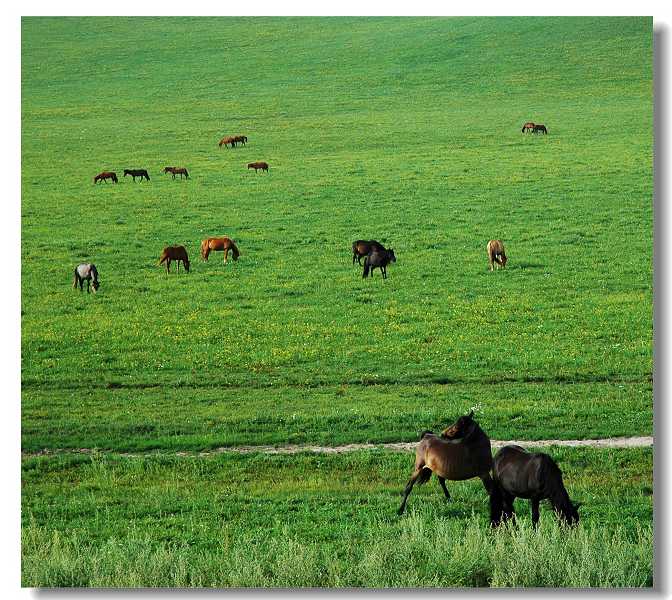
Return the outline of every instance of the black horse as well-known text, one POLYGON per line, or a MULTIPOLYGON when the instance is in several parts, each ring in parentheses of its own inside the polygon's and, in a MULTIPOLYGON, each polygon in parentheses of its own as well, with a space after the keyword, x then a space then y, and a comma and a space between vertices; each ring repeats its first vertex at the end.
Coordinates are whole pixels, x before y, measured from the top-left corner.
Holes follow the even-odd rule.
POLYGON ((533 133, 537 133, 542 132, 540 133, 546 134, 548 133, 547 128, 542 124, 535 124, 533 129, 533 133))
POLYGON ((371 253, 375 249, 381 251, 385 250, 384 246, 376 240, 355 240, 352 245, 353 257, 352 262, 354 266, 356 259, 361 266, 361 258, 366 256, 371 253))
POLYGON ((147 181, 151 180, 146 169, 124 169, 124 176, 131 175, 134 182, 136 177, 140 177, 141 182, 144 177, 147 181))
POLYGON ((535 529, 539 520, 539 502, 548 498, 561 522, 574 526, 579 521, 578 508, 579 504, 573 504, 563 483, 561 470, 552 458, 544 453, 531 453, 516 445, 506 445, 495 454, 493 470, 495 489, 491 497, 491 512, 495 526, 503 520, 515 519, 513 502, 516 497, 527 499, 531 501, 532 522, 535 529))
POLYGON ((384 280, 387 277, 386 272, 386 266, 392 262, 396 262, 396 258, 393 249, 380 249, 374 248, 365 258, 364 263, 363 278, 368 277, 370 272, 372 276, 375 268, 380 268, 384 280))

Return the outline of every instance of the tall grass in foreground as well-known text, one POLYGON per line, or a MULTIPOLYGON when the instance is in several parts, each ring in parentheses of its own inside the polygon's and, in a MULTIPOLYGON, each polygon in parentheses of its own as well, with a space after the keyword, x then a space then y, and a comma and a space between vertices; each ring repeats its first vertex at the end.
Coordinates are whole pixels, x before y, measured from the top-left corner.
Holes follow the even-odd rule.
POLYGON ((97 546, 76 530, 67 536, 30 523, 22 531, 22 585, 41 587, 393 587, 649 587, 653 585, 653 532, 650 526, 639 527, 629 536, 621 526, 608 530, 585 523, 569 532, 550 520, 542 521, 537 533, 522 519, 516 528, 505 528, 493 533, 473 516, 467 521, 440 520, 430 529, 418 515, 411 514, 402 522, 401 533, 392 539, 386 536, 387 527, 373 528, 359 544, 345 538, 339 554, 320 543, 303 543, 291 536, 268 539, 259 531, 233 539, 223 534, 219 545, 210 549, 196 548, 186 543, 158 542, 147 535, 134 535, 132 531, 126 539, 110 538, 97 546))

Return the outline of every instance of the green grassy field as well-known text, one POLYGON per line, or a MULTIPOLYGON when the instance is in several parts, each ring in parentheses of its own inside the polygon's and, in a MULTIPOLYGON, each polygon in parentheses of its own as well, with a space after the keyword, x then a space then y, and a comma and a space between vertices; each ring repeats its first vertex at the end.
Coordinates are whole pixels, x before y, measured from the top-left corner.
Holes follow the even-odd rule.
MULTIPOLYGON (((99 462, 61 458, 23 460, 24 585, 177 585, 167 566, 193 537, 193 555, 185 551, 184 585, 536 585, 545 581, 539 572, 508 581, 489 562, 503 537, 483 538, 480 557, 462 579, 421 568, 415 559, 386 578, 364 578, 365 554, 325 562, 319 532, 293 531, 292 542, 320 566, 319 573, 301 578, 290 564, 273 566, 272 576, 194 567, 215 543, 214 536, 238 519, 250 519, 247 536, 262 535, 265 506, 233 502, 230 513, 212 512, 199 528, 181 525, 173 538, 152 538, 154 528, 117 507, 116 494, 140 494, 132 473, 156 470, 154 483, 142 475, 137 486, 190 480, 202 516, 215 480, 234 478, 236 470, 281 460, 293 487, 280 492, 268 470, 259 475, 272 518, 282 524, 283 493, 312 515, 303 482, 306 458, 217 460, 121 459, 114 452, 140 450, 174 452, 240 444, 261 444, 411 441, 421 429, 442 427, 476 404, 481 424, 493 439, 589 438, 652 434, 653 117, 652 22, 647 18, 149 19, 23 18, 22 31, 22 450, 99 448, 111 480, 89 482, 99 462), (374 238, 395 249, 387 280, 363 278, 351 259, 351 241, 374 238), (219 253, 202 263, 197 255, 201 238, 230 235, 241 249, 240 261, 223 266, 219 253), (156 263, 164 245, 185 244, 192 259, 192 273, 168 276, 156 263), (98 265, 102 285, 98 295, 81 294, 71 288, 73 268, 84 259, 98 265), (94 174, 146 167, 152 181, 92 185, 94 174), (506 271, 488 272, 485 245, 491 237, 503 239, 510 259, 506 271), (192 176, 180 182, 160 173, 164 165, 185 165, 192 176), (222 135, 247 134, 247 147, 218 149, 222 135), (520 129, 526 120, 547 124, 549 136, 522 135, 520 129), (138 531, 128 550, 114 550, 124 537, 128 522, 138 531), (256 175, 245 166, 256 159, 270 162, 270 173, 256 175), (162 556, 153 574, 142 569, 147 555, 162 556), (80 521, 71 503, 92 502, 80 521)), ((644 532, 642 576, 598 579, 599 563, 586 560, 587 572, 556 583, 586 581, 591 585, 651 585, 651 498, 639 496, 622 530, 588 498, 579 536, 613 535, 614 549, 594 559, 626 568, 613 553, 629 552, 637 534, 644 532)), ((481 529, 486 515, 481 505, 450 516, 436 508, 408 520, 427 531, 437 517, 445 534, 481 529)), ((353 492, 346 478, 343 492, 356 510, 362 497, 377 496, 362 519, 388 519, 391 501, 374 488, 353 492)), ((333 545, 348 544, 352 533, 340 509, 309 518, 329 521, 333 545)), ((371 455, 359 452, 329 464, 349 474, 366 473, 371 455)), ((650 451, 623 451, 612 455, 640 464, 640 476, 651 486, 650 451)), ((401 490, 410 458, 383 454, 384 461, 400 461, 387 487, 401 490)), ((407 525, 396 521, 380 534, 363 529, 381 549, 407 525)), ((586 464, 603 464, 607 478, 617 478, 619 464, 597 452, 586 464)), ((216 547, 219 559, 243 550, 224 536, 216 547)), ((148 492, 157 519, 171 511, 160 504, 158 489, 148 492)), ((640 480, 624 478, 625 497, 636 496, 640 480)), ((596 495, 609 487, 595 474, 596 495)), ((282 544, 281 531, 272 528, 271 543, 282 544)), ((571 464, 582 452, 562 451, 571 464)))

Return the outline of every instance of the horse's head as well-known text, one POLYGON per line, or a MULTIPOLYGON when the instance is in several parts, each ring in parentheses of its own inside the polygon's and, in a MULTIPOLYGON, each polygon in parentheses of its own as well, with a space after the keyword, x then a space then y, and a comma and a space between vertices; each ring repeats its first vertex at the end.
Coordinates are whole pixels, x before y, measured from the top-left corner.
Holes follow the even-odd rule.
POLYGON ((184 267, 186 272, 189 272, 190 270, 190 263, 188 259, 186 257, 183 261, 184 267))
POLYGON ((173 167, 165 167, 163 170, 164 174, 172 171, 173 167))
POLYGON ((394 253, 393 249, 389 248, 387 251, 390 262, 395 262, 396 264, 396 257, 394 253))
POLYGON ((472 434, 479 425, 473 420, 474 411, 472 410, 468 415, 462 416, 452 425, 444 430, 441 434, 442 437, 450 439, 466 438, 472 434))
POLYGON ((500 258, 502 266, 502 267, 506 267, 506 264, 508 259, 506 255, 501 253, 500 258))
POLYGON ((100 286, 100 282, 96 279, 94 279, 91 284, 91 286, 93 289, 94 293, 96 293, 100 286))

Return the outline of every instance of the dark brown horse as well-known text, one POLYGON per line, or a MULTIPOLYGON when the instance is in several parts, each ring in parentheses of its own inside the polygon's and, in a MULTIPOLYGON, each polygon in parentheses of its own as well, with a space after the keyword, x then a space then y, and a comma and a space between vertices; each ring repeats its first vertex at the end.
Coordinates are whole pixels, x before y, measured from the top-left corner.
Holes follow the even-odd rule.
POLYGON ((375 240, 356 240, 352 245, 353 256, 352 263, 355 264, 356 259, 361 266, 361 258, 366 256, 372 252, 375 249, 380 251, 385 250, 384 246, 375 240))
POLYGON ((383 279, 387 279, 386 269, 387 265, 392 262, 396 262, 396 257, 392 248, 379 250, 375 248, 364 258, 364 268, 362 277, 367 278, 370 273, 373 277, 373 271, 376 267, 380 269, 383 279))
POLYGON ((527 132, 532 131, 534 130, 535 124, 532 122, 526 122, 523 126, 521 131, 523 133, 527 132))
POLYGON ((189 273, 190 264, 185 246, 167 246, 163 250, 158 264, 166 263, 167 273, 170 273, 170 265, 172 261, 177 261, 177 271, 179 274, 179 265, 180 261, 183 263, 185 271, 189 273))
POLYGON ((181 179, 183 174, 187 179, 189 176, 187 169, 183 167, 165 167, 163 171, 165 175, 167 173, 172 173, 172 178, 175 179, 176 174, 179 174, 181 179))
POLYGON ((226 136, 221 139, 219 143, 219 145, 220 149, 224 144, 227 148, 230 144, 231 148, 235 147, 237 140, 238 142, 237 137, 231 136, 226 136))
POLYGON ((238 260, 240 253, 233 240, 227 237, 220 237, 218 238, 208 238, 203 240, 201 244, 201 256, 206 262, 211 251, 224 251, 224 264, 227 264, 228 253, 231 249, 233 260, 238 260))
POLYGON ((548 134, 547 128, 542 124, 535 124, 533 129, 533 133, 539 133, 548 134))
POLYGON ((151 180, 146 169, 124 169, 124 177, 128 175, 132 176, 134 182, 136 177, 140 177, 140 181, 142 181, 144 177, 147 181, 151 180))
POLYGON ((574 526, 579 522, 578 508, 579 504, 572 504, 563 482, 561 470, 549 455, 542 453, 531 453, 516 445, 508 445, 500 449, 495 456, 493 470, 495 489, 491 495, 491 513, 494 517, 495 525, 504 520, 515 519, 513 503, 516 497, 529 499, 531 504, 532 522, 535 529, 539 520, 539 505, 542 500, 548 499, 553 507, 561 522, 574 526))
POLYGON ((505 269, 508 258, 507 260, 503 244, 500 240, 490 240, 487 245, 487 251, 490 270, 494 271, 494 263, 505 269))
MULTIPOLYGON (((445 484, 445 480, 458 481, 479 477, 483 483, 489 496, 493 493, 494 485, 490 472, 493 465, 490 440, 473 418, 473 411, 468 415, 460 417, 455 423, 444 431, 440 437, 428 430, 421 434, 421 440, 417 448, 414 470, 404 490, 402 503, 398 511, 400 515, 404 512, 408 497, 415 483, 422 485, 431 478, 432 473, 436 474, 446 499, 450 500, 450 495, 445 484)), ((491 523, 495 515, 492 511, 493 504, 491 501, 491 523)))
POLYGON ((268 172, 269 168, 269 167, 268 163, 261 161, 257 162, 250 163, 247 165, 247 169, 254 168, 255 172, 255 173, 259 170, 265 171, 268 172))
POLYGON ((94 177, 94 184, 101 180, 107 182, 107 179, 111 179, 114 183, 118 183, 118 179, 115 172, 102 172, 94 177))

